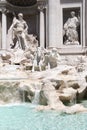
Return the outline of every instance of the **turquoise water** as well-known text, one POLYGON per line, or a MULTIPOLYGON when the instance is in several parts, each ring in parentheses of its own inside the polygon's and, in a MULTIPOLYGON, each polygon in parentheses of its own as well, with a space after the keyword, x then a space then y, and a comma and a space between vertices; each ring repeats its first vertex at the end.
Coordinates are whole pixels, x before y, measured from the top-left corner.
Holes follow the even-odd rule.
POLYGON ((39 112, 35 110, 35 106, 30 104, 23 104, 21 105, 0 107, 0 130, 87 130, 87 114, 76 114, 70 115, 54 112, 56 111, 49 111, 39 112))

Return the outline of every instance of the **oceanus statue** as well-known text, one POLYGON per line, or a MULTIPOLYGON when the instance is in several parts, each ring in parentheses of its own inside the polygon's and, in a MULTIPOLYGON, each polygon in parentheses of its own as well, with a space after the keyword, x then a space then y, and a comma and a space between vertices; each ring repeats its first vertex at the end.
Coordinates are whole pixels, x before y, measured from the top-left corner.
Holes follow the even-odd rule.
POLYGON ((38 46, 38 42, 36 38, 37 37, 32 34, 30 34, 32 35, 28 34, 28 26, 26 22, 23 18, 23 14, 21 13, 18 14, 18 20, 15 16, 13 19, 12 25, 10 27, 8 31, 7 42, 8 40, 9 48, 14 49, 15 48, 19 48, 23 50, 31 49, 38 46))

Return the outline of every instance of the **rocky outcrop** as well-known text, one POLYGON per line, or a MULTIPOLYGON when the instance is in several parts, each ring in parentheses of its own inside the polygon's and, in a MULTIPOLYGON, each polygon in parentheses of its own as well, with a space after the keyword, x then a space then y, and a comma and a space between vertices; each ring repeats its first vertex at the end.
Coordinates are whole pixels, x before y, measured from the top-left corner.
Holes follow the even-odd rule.
MULTIPOLYGON (((1 61, 0 67, 1 65, 0 72, 0 79, 7 79, 10 81, 4 81, 0 82, 0 103, 6 103, 21 102, 25 102, 38 103, 39 106, 40 104, 39 110, 53 109, 64 112, 69 113, 81 112, 86 111, 86 109, 80 105, 76 104, 78 100, 80 100, 87 99, 87 70, 86 66, 87 64, 81 58, 76 60, 75 58, 74 61, 73 66, 72 66, 70 61, 73 61, 73 59, 68 59, 63 62, 62 61, 59 65, 58 63, 58 59, 55 58, 54 52, 52 52, 52 55, 46 52, 47 53, 46 55, 44 51, 44 56, 47 56, 47 59, 44 59, 44 64, 46 68, 50 63, 50 67, 43 69, 46 71, 40 71, 36 72, 35 69, 36 66, 34 66, 34 70, 32 73, 32 67, 33 63, 29 65, 29 62, 32 56, 28 55, 31 53, 26 53, 24 56, 20 55, 25 53, 22 51, 17 51, 19 50, 15 51, 15 59, 10 61, 15 64, 9 65, 11 64, 5 64, 1 61), (71 104, 71 106, 66 106, 66 102, 71 104), (80 69, 80 67, 83 67, 79 72, 78 69, 80 69), (65 64, 65 61, 69 62, 65 64), (12 79, 16 79, 14 81, 14 83, 12 79), (45 65, 45 61, 47 62, 45 65), (19 65, 16 64, 18 63, 19 65), (84 62, 84 66, 83 65, 84 62)), ((2 61, 5 59, 0 59, 2 61)), ((5 58, 10 58, 8 57, 4 57, 5 58)), ((40 66, 37 67, 42 67, 42 65, 40 66)), ((44 58, 40 59, 43 60, 43 59, 44 58)))
POLYGON ((87 113, 87 108, 85 108, 81 105, 79 104, 75 104, 77 105, 74 105, 70 107, 66 107, 66 109, 64 111, 65 113, 72 114, 85 112, 87 113))
POLYGON ((85 86, 78 89, 78 100, 82 100, 86 98, 87 98, 87 86, 85 86))
POLYGON ((33 98, 34 100, 35 92, 35 88, 34 84, 33 84, 28 81, 23 81, 25 82, 21 82, 19 86, 19 89, 21 97, 24 101, 25 102, 32 102, 33 98), (23 98, 24 95, 24 100, 23 98))
POLYGON ((77 90, 76 90, 72 88, 67 88, 63 89, 62 93, 59 94, 59 96, 60 100, 64 103, 70 103, 75 104, 76 102, 76 98, 77 90))
POLYGON ((75 81, 71 80, 67 82, 68 86, 69 87, 75 89, 81 88, 80 87, 80 86, 78 82, 79 81, 73 80, 75 81))
POLYGON ((16 103, 21 102, 21 99, 19 91, 19 86, 20 82, 16 81, 17 82, 7 81, 9 82, 6 81, 2 82, 4 81, 0 82, 0 102, 1 104, 12 103, 16 103))
POLYGON ((55 79, 50 79, 51 84, 52 83, 56 90, 59 90, 65 87, 65 82, 63 80, 55 79))
POLYGON ((0 82, 0 102, 1 104, 14 103, 28 102, 32 102, 34 99, 36 90, 40 89, 40 84, 36 83, 33 83, 27 80, 18 81, 14 80, 16 81, 4 81, 0 82))
POLYGON ((43 105, 49 105, 49 106, 54 108, 58 105, 60 104, 60 106, 63 105, 61 101, 60 101, 55 89, 53 85, 49 80, 46 80, 42 82, 42 85, 40 93, 40 104, 43 105))

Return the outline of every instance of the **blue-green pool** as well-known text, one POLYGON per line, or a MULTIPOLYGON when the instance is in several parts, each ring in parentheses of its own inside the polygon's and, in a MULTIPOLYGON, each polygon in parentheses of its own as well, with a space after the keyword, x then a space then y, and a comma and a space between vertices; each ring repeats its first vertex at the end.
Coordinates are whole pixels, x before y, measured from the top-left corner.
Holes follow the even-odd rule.
POLYGON ((0 109, 0 130, 87 130, 87 114, 78 114, 70 115, 54 112, 56 111, 50 111, 38 112, 35 110, 35 106, 31 104, 20 104, 22 105, 10 106, 1 106, 0 109))

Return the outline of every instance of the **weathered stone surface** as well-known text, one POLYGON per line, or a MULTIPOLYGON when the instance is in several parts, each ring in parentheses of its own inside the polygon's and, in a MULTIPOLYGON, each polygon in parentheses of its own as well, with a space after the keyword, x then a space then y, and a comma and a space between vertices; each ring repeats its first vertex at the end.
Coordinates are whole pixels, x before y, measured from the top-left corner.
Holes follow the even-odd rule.
POLYGON ((31 83, 29 82, 22 82, 21 84, 20 82, 19 90, 22 98, 22 100, 24 95, 25 100, 24 98, 25 102, 24 100, 25 103, 27 101, 32 102, 33 99, 35 94, 35 89, 31 83))
POLYGON ((69 88, 70 87, 76 89, 80 88, 80 86, 78 82, 79 81, 74 81, 72 80, 67 82, 69 88))
POLYGON ((85 76, 85 79, 87 83, 87 76, 85 76))
POLYGON ((6 81, 2 82, 4 81, 0 82, 0 102, 1 104, 12 103, 16 103, 21 102, 21 100, 19 90, 19 84, 20 84, 18 80, 18 82, 16 81, 17 82, 9 81, 8 82, 6 81))
MULTIPOLYGON (((40 67, 39 66, 35 66, 34 69, 36 71, 40 71, 40 67)), ((41 66, 41 70, 44 71, 42 70, 46 70, 46 68, 43 64, 43 66, 41 66)))
POLYGON ((32 70, 32 65, 26 65, 25 68, 27 70, 32 70))
POLYGON ((62 102, 66 103, 70 103, 70 102, 74 104, 76 101, 76 95, 77 91, 72 88, 64 88, 62 91, 62 93, 60 93, 59 97, 62 102))
POLYGON ((44 81, 42 85, 42 88, 40 94, 40 104, 43 105, 49 105, 53 107, 56 107, 54 106, 60 104, 61 106, 62 103, 59 99, 59 98, 54 87, 50 81, 44 81))
POLYGON ((2 54, 1 56, 2 60, 9 60, 11 57, 11 55, 7 54, 2 54))
POLYGON ((28 78, 28 76, 26 72, 19 68, 21 67, 18 65, 13 65, 3 64, 3 65, 0 70, 0 79, 3 79, 1 80, 6 79, 10 80, 15 79, 20 79, 23 78, 21 79, 25 78, 24 79, 28 78))
MULTIPOLYGON (((15 85, 11 85, 15 87, 13 88, 6 87, 12 84, 10 83, 5 84, 4 81, 1 87, 0 87, 2 90, 0 94, 0 102, 4 103, 17 102, 26 102, 36 103, 36 102, 40 105, 39 110, 43 110, 52 109, 65 112, 68 113, 73 113, 86 111, 87 110, 82 107, 83 106, 75 105, 71 107, 68 107, 62 104, 67 102, 68 103, 72 103, 72 104, 76 103, 77 100, 87 99, 87 87, 86 74, 87 76, 86 65, 85 68, 85 72, 84 69, 80 72, 78 72, 76 68, 77 66, 77 64, 72 66, 64 64, 60 64, 55 68, 51 69, 51 68, 44 71, 37 71, 36 70, 33 72, 27 70, 33 69, 32 68, 32 63, 29 67, 30 64, 28 60, 30 60, 27 54, 27 57, 21 57, 21 54, 25 54, 24 53, 18 52, 20 54, 20 59, 19 57, 20 63, 22 65, 11 65, 3 64, 3 62, 1 62, 0 67, 0 79, 6 78, 7 79, 12 79, 12 78, 17 80, 22 79, 18 82, 19 84, 17 85, 15 80, 15 85), (27 69, 25 69, 21 68, 23 67, 27 69), (14 90, 14 94, 13 92, 14 90), (69 108, 69 112, 68 110, 69 108)), ((39 70, 39 64, 38 66, 38 70, 39 70)))
POLYGON ((70 107, 66 107, 66 110, 64 110, 66 113, 71 114, 77 113, 86 112, 87 114, 87 108, 85 108, 81 105, 79 104, 75 104, 77 105, 74 105, 70 107))
POLYGON ((81 100, 85 98, 86 96, 87 98, 86 94, 87 96, 87 86, 82 86, 84 87, 80 87, 78 90, 78 100, 81 100))
POLYGON ((62 74, 67 75, 68 75, 69 71, 70 70, 65 70, 61 72, 62 74))
POLYGON ((61 89, 64 85, 64 81, 63 80, 51 79, 50 81, 52 82, 54 87, 55 87, 56 90, 61 89))

